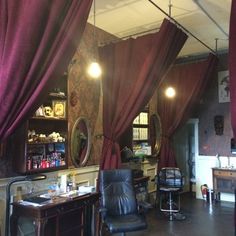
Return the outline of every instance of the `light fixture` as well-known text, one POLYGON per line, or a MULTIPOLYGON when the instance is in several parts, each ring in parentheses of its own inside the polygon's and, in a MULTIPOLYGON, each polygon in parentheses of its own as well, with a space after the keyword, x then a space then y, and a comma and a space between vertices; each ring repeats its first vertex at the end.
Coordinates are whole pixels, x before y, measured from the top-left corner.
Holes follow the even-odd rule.
POLYGON ((91 62, 90 63, 87 69, 87 72, 90 77, 96 79, 100 77, 102 72, 101 68, 99 64, 96 59, 96 44, 97 46, 96 42, 95 27, 95 14, 96 16, 95 9, 95 0, 93 2, 93 17, 94 21, 93 30, 93 61, 91 62))
POLYGON ((176 92, 174 88, 172 87, 168 87, 165 91, 165 93, 166 97, 170 98, 174 98, 176 94, 176 92))
POLYGON ((99 78, 101 74, 102 73, 101 68, 98 62, 94 61, 90 63, 87 69, 87 74, 88 72, 89 76, 95 79, 99 78))

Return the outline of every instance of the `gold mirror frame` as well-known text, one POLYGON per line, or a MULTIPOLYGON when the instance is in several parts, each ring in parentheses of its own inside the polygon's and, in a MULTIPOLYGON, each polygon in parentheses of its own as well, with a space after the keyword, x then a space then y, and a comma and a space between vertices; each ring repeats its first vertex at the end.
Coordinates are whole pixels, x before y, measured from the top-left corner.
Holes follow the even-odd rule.
POLYGON ((150 142, 152 150, 152 155, 157 156, 158 156, 159 152, 160 152, 161 142, 161 135, 162 131, 160 118, 158 114, 152 114, 150 117, 150 142))
POLYGON ((71 143, 70 147, 71 155, 71 159, 75 167, 81 167, 86 165, 90 154, 91 148, 91 131, 89 125, 88 119, 84 117, 79 117, 75 122, 72 129, 71 136, 71 143))

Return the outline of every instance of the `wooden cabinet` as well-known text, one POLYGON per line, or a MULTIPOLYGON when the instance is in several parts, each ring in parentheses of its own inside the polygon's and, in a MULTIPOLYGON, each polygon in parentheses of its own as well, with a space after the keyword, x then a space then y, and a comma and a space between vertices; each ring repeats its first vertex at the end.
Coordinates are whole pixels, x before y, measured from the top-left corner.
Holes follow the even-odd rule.
POLYGON ((133 150, 135 150, 139 149, 141 144, 144 143, 148 144, 149 142, 149 116, 148 109, 145 109, 147 110, 141 112, 134 120, 133 123, 133 127, 132 129, 133 133, 132 137, 133 143, 133 150))
POLYGON ((141 149, 141 146, 144 144, 150 145, 150 136, 149 117, 149 110, 148 105, 134 120, 133 122, 126 130, 122 135, 119 140, 119 142, 121 150, 123 150, 126 146, 134 152, 141 149))
POLYGON ((68 131, 67 108, 67 78, 63 76, 61 80, 58 84, 58 87, 51 91, 45 101, 37 110, 16 132, 14 136, 14 157, 13 166, 15 171, 19 173, 27 173, 44 172, 67 168, 67 146, 68 131))
POLYGON ((213 179, 213 187, 216 192, 234 193, 234 191, 236 187, 236 169, 230 169, 218 168, 214 168, 212 169, 213 179))

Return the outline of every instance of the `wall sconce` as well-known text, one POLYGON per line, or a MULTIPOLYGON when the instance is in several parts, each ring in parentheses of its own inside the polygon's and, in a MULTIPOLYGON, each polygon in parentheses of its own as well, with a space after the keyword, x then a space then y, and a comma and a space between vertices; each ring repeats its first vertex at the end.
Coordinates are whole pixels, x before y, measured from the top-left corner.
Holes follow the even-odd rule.
POLYGON ((221 115, 216 115, 214 118, 214 122, 215 134, 218 135, 223 135, 224 127, 224 117, 221 115))

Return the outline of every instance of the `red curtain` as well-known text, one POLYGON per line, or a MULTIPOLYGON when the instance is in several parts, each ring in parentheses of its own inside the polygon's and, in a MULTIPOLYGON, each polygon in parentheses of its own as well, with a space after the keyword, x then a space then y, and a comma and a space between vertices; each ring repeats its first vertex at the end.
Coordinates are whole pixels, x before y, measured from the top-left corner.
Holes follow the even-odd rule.
POLYGON ((162 137, 160 153, 160 159, 158 165, 158 169, 161 169, 163 167, 172 167, 176 166, 175 155, 171 143, 171 139, 174 133, 177 129, 182 124, 189 118, 190 112, 196 102, 198 102, 202 93, 203 93, 207 83, 215 70, 214 69, 218 58, 211 53, 206 60, 194 63, 188 64, 177 65, 173 66, 171 70, 167 74, 164 79, 163 82, 158 90, 158 104, 157 108, 161 123, 162 131, 162 137), (164 95, 164 91, 168 86, 174 87, 176 91, 176 96, 172 99, 168 98, 164 95))
POLYGON ((230 23, 229 42, 229 69, 230 89, 230 98, 231 122, 232 127, 234 136, 235 139, 236 137, 236 4, 235 0, 233 0, 232 3, 231 10, 230 23))
POLYGON ((104 140, 102 152, 102 156, 100 166, 101 169, 107 169, 118 168, 120 165, 120 148, 117 141, 122 134, 132 122, 135 117, 148 102, 153 94, 157 86, 166 72, 177 56, 187 38, 186 34, 184 33, 168 20, 164 20, 158 33, 143 36, 136 39, 130 39, 113 44, 108 45, 99 49, 100 59, 104 73, 102 84, 103 88, 103 126, 104 140))
POLYGON ((0 0, 0 140, 9 136, 20 123, 24 119, 39 106, 54 81, 62 75, 75 51, 85 27, 92 2, 92 0, 85 1, 71 0, 55 0, 51 1, 45 0, 34 1, 28 0, 0 0))

